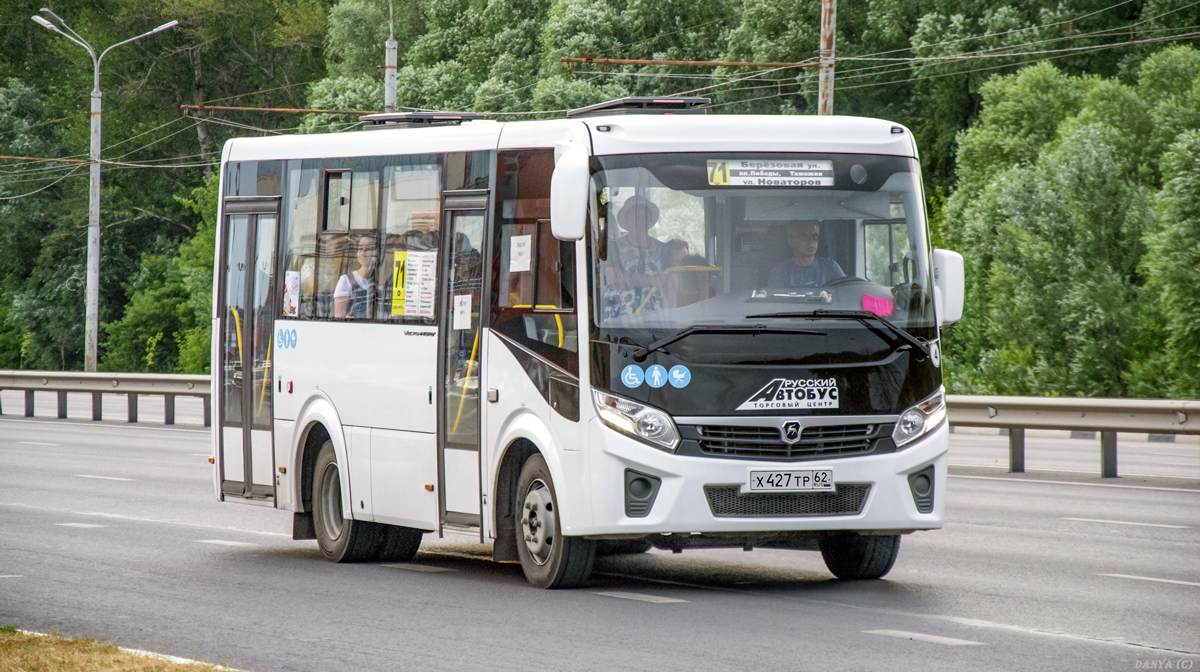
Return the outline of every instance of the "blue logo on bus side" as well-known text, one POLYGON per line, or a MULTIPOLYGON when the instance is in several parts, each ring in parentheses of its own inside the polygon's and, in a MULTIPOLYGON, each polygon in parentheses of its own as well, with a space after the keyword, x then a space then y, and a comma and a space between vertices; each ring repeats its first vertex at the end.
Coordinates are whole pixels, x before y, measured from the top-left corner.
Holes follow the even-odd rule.
POLYGON ((295 349, 297 342, 297 332, 293 329, 280 329, 277 335, 277 342, 276 344, 278 349, 295 349))
POLYGON ((685 388, 690 382, 690 371, 686 366, 680 365, 675 365, 670 370, 668 374, 668 378, 671 385, 676 388, 685 388))
POLYGON ((641 367, 632 364, 625 367, 621 374, 621 381, 626 387, 633 388, 639 387, 644 381, 645 375, 641 367))

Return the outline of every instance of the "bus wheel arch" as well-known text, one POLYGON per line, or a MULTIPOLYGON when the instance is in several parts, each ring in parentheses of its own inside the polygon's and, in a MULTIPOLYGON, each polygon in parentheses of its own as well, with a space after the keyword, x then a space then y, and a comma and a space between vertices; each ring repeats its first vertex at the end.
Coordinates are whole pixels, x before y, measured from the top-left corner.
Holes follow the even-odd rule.
POLYGON ((529 457, 540 452, 535 444, 527 438, 517 438, 508 445, 499 463, 494 490, 495 498, 493 507, 495 538, 493 549, 493 559, 498 562, 515 562, 520 560, 515 540, 516 519, 514 515, 514 500, 521 470, 529 457))
POLYGON ((313 476, 316 460, 321 448, 329 437, 329 432, 321 422, 313 421, 306 427, 298 445, 301 446, 297 459, 300 492, 298 512, 312 513, 313 476))

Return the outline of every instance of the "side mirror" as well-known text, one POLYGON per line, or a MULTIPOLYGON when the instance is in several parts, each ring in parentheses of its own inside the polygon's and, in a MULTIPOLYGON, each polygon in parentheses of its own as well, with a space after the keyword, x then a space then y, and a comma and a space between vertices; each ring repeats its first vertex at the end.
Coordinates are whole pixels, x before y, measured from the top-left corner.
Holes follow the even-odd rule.
POLYGON ((551 229, 555 238, 565 241, 581 240, 584 234, 590 183, 589 155, 582 145, 570 143, 565 145, 558 154, 551 180, 551 229))
POLYGON ((936 248, 933 253, 934 287, 935 308, 939 326, 951 324, 959 320, 962 314, 965 290, 964 269, 963 257, 955 252, 936 248))

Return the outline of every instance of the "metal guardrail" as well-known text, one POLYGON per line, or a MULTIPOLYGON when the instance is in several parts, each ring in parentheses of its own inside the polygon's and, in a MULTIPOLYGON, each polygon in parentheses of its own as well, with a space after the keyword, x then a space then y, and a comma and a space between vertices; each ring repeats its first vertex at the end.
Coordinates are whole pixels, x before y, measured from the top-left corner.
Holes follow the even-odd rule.
POLYGON ((204 405, 204 426, 211 426, 210 375, 149 374, 131 373, 87 373, 81 372, 0 370, 0 389, 21 390, 25 392, 24 411, 25 417, 33 417, 35 394, 40 391, 57 393, 57 418, 67 418, 67 393, 92 393, 92 419, 97 422, 103 418, 103 394, 127 394, 127 418, 130 423, 138 422, 138 395, 159 396, 164 397, 164 422, 168 425, 175 425, 175 397, 180 396, 202 397, 204 405))
MULTIPOLYGON (((1200 400, 1183 400, 947 395, 948 420, 954 426, 1006 428, 1009 432, 1009 470, 1015 472, 1025 471, 1025 429, 1048 429, 1101 432, 1101 476, 1117 477, 1117 432, 1160 434, 1200 434, 1200 400)), ((204 403, 204 425, 211 426, 210 375, 196 375, 28 371, 0 370, 0 388, 25 391, 25 416, 32 417, 34 413, 34 396, 37 391, 56 392, 58 396, 58 418, 67 418, 67 394, 71 392, 92 393, 92 420, 102 420, 102 394, 128 394, 128 422, 138 422, 138 395, 160 395, 164 397, 164 417, 166 425, 174 424, 175 396, 203 397, 204 403)))
POLYGON ((1025 472, 1025 429, 1050 429, 1101 432, 1101 477, 1117 477, 1117 432, 1164 434, 1200 434, 1200 400, 1084 398, 947 395, 948 418, 951 425, 961 426, 1005 428, 1009 430, 1009 471, 1025 472))

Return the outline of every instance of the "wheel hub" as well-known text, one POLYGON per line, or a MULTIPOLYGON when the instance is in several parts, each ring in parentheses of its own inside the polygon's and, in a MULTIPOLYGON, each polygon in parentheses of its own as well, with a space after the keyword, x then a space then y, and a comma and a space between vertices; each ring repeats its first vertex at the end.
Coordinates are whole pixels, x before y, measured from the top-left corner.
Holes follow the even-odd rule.
POLYGON ((521 513, 521 522, 523 538, 529 553, 536 564, 543 565, 549 560, 553 546, 556 523, 553 503, 549 490, 544 482, 536 480, 531 485, 525 497, 521 513))

